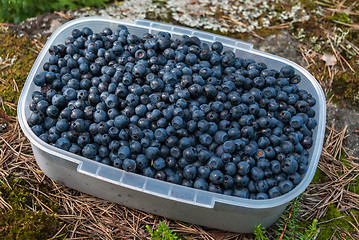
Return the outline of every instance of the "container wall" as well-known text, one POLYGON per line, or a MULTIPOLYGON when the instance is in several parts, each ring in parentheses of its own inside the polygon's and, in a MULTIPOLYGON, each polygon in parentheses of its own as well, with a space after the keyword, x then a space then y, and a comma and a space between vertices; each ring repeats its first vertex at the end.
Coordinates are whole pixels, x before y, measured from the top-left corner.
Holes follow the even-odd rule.
POLYGON ((290 201, 303 192, 313 178, 318 162, 323 142, 325 125, 325 100, 324 95, 318 83, 308 72, 296 64, 285 59, 258 51, 253 49, 251 44, 220 36, 191 29, 148 21, 140 20, 134 23, 96 17, 79 19, 70 22, 57 29, 49 39, 37 59, 31 71, 25 84, 18 103, 18 116, 20 124, 25 134, 29 139, 32 145, 37 163, 46 175, 58 182, 80 191, 124 205, 156 214, 209 227, 238 232, 249 232, 260 223, 264 226, 268 226, 276 221, 290 201), (202 40, 208 42, 218 41, 222 42, 227 50, 233 50, 237 56, 245 58, 252 58, 258 62, 264 62, 269 68, 280 69, 284 64, 289 64, 296 68, 297 73, 301 75, 302 81, 299 86, 308 91, 318 100, 315 108, 318 125, 313 136, 314 141, 309 162, 309 169, 302 181, 296 188, 287 194, 274 199, 264 200, 252 200, 208 192, 169 183, 126 172, 122 170, 107 166, 62 150, 45 143, 32 133, 26 121, 30 114, 28 105, 31 101, 31 93, 38 88, 33 84, 33 77, 42 70, 43 65, 49 57, 48 49, 52 45, 64 42, 74 28, 91 27, 94 32, 101 32, 106 26, 114 30, 118 24, 125 24, 131 33, 140 36, 146 32, 155 33, 159 31, 169 31, 174 38, 185 34, 197 36, 202 40))
POLYGON ((267 209, 251 209, 240 207, 234 209, 226 204, 219 205, 214 208, 210 208, 191 204, 181 203, 156 196, 139 190, 135 190, 104 181, 100 178, 96 178, 86 175, 77 172, 77 165, 64 161, 60 158, 45 152, 33 145, 33 150, 37 163, 46 175, 55 181, 59 183, 82 192, 129 207, 174 219, 209 227, 235 232, 241 232, 248 233, 252 231, 254 227, 260 223, 266 228, 276 221, 285 209, 286 205, 276 207, 267 209))

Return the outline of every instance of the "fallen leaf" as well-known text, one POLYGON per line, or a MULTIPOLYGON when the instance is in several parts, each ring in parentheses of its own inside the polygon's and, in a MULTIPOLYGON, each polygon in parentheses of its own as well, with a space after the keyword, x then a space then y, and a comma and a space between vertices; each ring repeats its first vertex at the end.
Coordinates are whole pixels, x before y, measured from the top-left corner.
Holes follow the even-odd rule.
POLYGON ((329 66, 334 66, 337 62, 337 60, 335 56, 331 54, 325 53, 324 53, 321 58, 324 62, 325 60, 326 65, 329 66))

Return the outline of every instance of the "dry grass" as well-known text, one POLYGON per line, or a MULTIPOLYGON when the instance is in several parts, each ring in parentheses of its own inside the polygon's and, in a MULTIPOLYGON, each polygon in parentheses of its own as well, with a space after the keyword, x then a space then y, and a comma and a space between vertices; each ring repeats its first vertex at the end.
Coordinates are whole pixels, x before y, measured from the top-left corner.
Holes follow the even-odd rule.
POLYGON ((305 193, 305 199, 303 209, 303 217, 319 219, 325 215, 328 205, 333 204, 337 205, 338 209, 343 210, 354 209, 359 210, 359 195, 349 190, 349 186, 356 180, 359 175, 359 165, 356 158, 350 157, 343 146, 343 141, 346 135, 346 127, 339 132, 332 127, 327 126, 327 134, 318 168, 326 175, 327 181, 314 184, 311 184, 307 189, 305 193))

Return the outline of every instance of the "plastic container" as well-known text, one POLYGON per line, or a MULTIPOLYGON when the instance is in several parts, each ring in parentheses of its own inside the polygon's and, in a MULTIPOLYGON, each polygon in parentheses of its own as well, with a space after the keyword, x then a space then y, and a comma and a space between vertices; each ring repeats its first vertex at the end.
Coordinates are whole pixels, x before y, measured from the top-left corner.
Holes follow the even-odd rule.
POLYGON ((214 228, 236 232, 250 232, 260 223, 266 228, 277 220, 285 209, 289 202, 303 192, 312 180, 320 157, 324 135, 326 119, 326 102, 322 89, 314 78, 304 69, 298 65, 283 58, 262 52, 254 49, 252 44, 196 30, 145 20, 138 20, 132 22, 96 17, 76 19, 65 24, 56 30, 48 40, 38 57, 27 78, 18 103, 18 118, 23 131, 30 141, 37 163, 47 176, 59 183, 88 194, 130 207, 170 218, 214 228), (314 108, 318 125, 313 134, 314 143, 310 151, 309 168, 300 184, 290 192, 275 199, 263 200, 252 200, 208 192, 161 181, 111 167, 54 147, 41 141, 31 130, 26 120, 30 114, 29 106, 32 92, 38 89, 33 82, 34 75, 39 73, 49 56, 48 50, 51 45, 63 43, 74 28, 81 29, 86 26, 92 28, 94 32, 101 32, 106 26, 114 30, 118 24, 126 25, 131 33, 140 36, 146 32, 155 33, 159 31, 168 31, 175 38, 185 34, 198 37, 203 41, 210 43, 216 41, 222 42, 226 50, 233 50, 237 56, 245 58, 252 58, 259 62, 267 64, 268 68, 278 69, 286 64, 293 66, 302 78, 300 88, 307 90, 318 101, 314 108))

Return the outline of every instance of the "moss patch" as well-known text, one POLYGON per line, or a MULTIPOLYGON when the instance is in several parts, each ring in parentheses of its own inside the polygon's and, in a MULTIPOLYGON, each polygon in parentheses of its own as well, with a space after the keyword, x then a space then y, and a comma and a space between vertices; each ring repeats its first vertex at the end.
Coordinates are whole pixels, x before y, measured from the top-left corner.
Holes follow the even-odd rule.
MULTIPOLYGON (((47 239, 53 237, 65 223, 59 221, 56 216, 56 214, 51 214, 41 211, 42 207, 27 188, 31 187, 29 183, 22 179, 11 178, 8 181, 11 188, 3 182, 0 183, 0 196, 10 205, 12 209, 2 209, 0 212, 0 239, 47 239), (31 209, 37 209, 34 211, 31 209)), ((57 211, 57 205, 48 198, 41 194, 35 196, 45 205, 55 212, 57 211)), ((65 236, 60 234, 59 238, 64 238, 65 236)), ((42 190, 45 186, 41 186, 42 190)))
POLYGON ((359 214, 356 210, 351 210, 340 212, 334 204, 332 204, 328 206, 328 210, 326 214, 319 222, 323 222, 328 221, 327 223, 321 224, 319 225, 320 231, 318 238, 319 239, 330 239, 334 233, 335 229, 336 229, 340 230, 336 232, 335 236, 341 239, 343 236, 345 239, 344 233, 344 229, 351 233, 355 230, 354 228, 349 222, 355 223, 355 222, 354 218, 350 215, 350 211, 358 220, 359 214))
MULTIPOLYGON (((334 76, 333 85, 333 92, 338 96, 342 96, 341 99, 345 98, 352 102, 351 103, 355 105, 359 105, 359 71, 354 72, 350 71, 348 71, 334 76)), ((353 65, 351 66, 357 66, 357 64, 353 65)))
MULTIPOLYGON (((38 54, 30 49, 35 49, 34 44, 28 38, 24 37, 17 37, 14 33, 2 31, 0 29, 0 37, 1 41, 0 56, 4 63, 2 65, 0 62, 0 94, 2 101, 10 103, 17 104, 18 99, 22 88, 25 81, 38 54)), ((5 103, 5 109, 7 113, 11 115, 15 115, 16 111, 11 109, 5 103)))
POLYGON ((317 167, 316 172, 313 178, 312 183, 316 184, 325 182, 329 180, 326 174, 318 168, 317 167))

